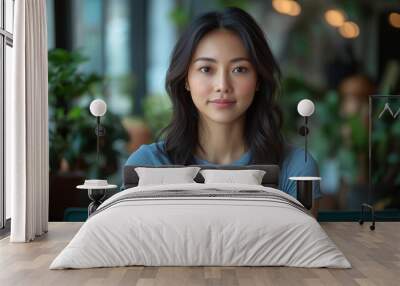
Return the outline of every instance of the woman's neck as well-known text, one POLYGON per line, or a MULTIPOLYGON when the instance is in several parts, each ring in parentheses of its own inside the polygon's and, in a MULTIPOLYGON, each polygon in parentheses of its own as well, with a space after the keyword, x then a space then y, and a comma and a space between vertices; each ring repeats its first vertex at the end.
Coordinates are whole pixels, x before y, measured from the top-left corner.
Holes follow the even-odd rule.
POLYGON ((199 158, 215 164, 229 164, 241 158, 243 154, 248 150, 244 138, 244 130, 245 118, 243 117, 231 123, 227 124, 218 123, 202 118, 199 121, 199 128, 198 130, 199 142, 203 149, 203 150, 198 146, 194 154, 199 158))

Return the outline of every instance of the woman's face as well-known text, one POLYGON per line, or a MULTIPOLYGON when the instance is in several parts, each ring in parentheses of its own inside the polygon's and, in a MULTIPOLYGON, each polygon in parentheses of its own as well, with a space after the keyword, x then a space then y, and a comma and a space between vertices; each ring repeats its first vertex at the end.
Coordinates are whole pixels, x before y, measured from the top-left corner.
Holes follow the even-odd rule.
POLYGON ((219 29, 206 34, 201 40, 195 51, 189 68, 187 80, 187 87, 190 91, 192 99, 200 114, 200 118, 213 121, 219 123, 230 123, 242 117, 252 102, 257 86, 257 75, 243 44, 240 38, 233 32, 227 30, 219 29))

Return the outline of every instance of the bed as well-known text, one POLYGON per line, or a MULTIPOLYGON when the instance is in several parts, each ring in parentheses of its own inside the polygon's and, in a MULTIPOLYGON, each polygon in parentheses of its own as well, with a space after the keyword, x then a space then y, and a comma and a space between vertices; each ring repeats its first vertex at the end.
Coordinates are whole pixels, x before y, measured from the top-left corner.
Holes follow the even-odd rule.
MULTIPOLYGON (((194 183, 166 184, 143 186, 138 185, 138 175, 135 171, 136 166, 127 166, 124 170, 124 189, 102 203, 94 214, 90 216, 72 240, 52 262, 49 269, 109 267, 136 265, 153 266, 273 266, 351 268, 350 263, 304 206, 291 196, 277 189, 279 177, 279 167, 274 165, 254 165, 256 166, 226 167, 222 169, 254 169, 265 170, 261 185, 229 183, 205 183, 200 173, 195 177, 194 183)), ((199 166, 203 169, 223 168, 212 166, 199 166)), ((159 166, 162 168, 179 166, 159 166)))

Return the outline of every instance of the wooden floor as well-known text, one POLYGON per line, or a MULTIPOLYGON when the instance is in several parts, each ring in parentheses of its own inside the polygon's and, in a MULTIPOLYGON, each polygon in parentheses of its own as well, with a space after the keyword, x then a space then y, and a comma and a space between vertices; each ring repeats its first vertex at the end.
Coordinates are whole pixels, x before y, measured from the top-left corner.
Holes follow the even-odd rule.
POLYGON ((31 243, 23 244, 9 243, 9 238, 1 239, 0 244, 0 285, 50 285, 57 286, 66 285, 70 286, 81 285, 138 285, 142 286, 163 285, 171 286, 188 285, 225 285, 229 286, 240 285, 347 285, 400 285, 400 222, 383 222, 377 223, 375 231, 369 231, 369 223, 362 226, 355 222, 331 222, 321 224, 331 238, 344 253, 354 267, 348 270, 338 269, 314 269, 283 267, 130 267, 77 270, 48 270, 49 264, 79 229, 82 223, 50 223, 48 234, 31 243))

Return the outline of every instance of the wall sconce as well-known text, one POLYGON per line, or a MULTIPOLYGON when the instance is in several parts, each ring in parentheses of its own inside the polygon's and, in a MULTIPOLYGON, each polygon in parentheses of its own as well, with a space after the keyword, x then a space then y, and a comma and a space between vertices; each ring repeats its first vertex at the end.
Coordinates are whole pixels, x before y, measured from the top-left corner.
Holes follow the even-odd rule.
POLYGON ((97 123, 95 130, 95 133, 97 137, 97 166, 98 170, 100 167, 99 165, 100 137, 105 136, 106 131, 104 127, 100 124, 100 118, 105 115, 105 114, 107 110, 107 105, 104 100, 99 99, 95 99, 90 103, 90 107, 89 108, 92 115, 96 117, 97 123))
POLYGON ((309 132, 308 125, 308 117, 309 117, 314 113, 315 109, 314 103, 310 100, 308 99, 304 99, 299 102, 297 106, 297 110, 300 115, 304 117, 305 123, 305 125, 301 126, 299 130, 299 134, 305 137, 305 162, 307 162, 307 136, 309 132))

